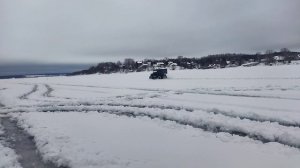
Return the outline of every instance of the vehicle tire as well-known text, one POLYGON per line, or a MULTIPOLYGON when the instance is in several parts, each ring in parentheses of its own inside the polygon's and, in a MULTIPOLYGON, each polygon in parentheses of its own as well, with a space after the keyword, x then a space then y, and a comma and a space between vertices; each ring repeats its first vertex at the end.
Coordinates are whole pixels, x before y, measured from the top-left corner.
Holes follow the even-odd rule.
POLYGON ((160 76, 158 76, 158 79, 162 79, 162 77, 160 76))

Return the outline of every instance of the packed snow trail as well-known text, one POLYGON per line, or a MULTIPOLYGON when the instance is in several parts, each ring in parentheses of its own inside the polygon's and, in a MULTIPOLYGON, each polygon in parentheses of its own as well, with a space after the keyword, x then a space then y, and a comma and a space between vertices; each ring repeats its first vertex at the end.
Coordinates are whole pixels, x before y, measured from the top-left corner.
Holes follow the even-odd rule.
POLYGON ((177 91, 177 93, 184 93, 197 94, 210 95, 214 95, 219 96, 217 95, 224 96, 241 97, 258 98, 264 98, 275 99, 279 99, 296 100, 300 100, 300 98, 293 98, 278 96, 271 96, 257 95, 253 94, 237 93, 231 93, 218 91, 214 92, 208 91, 177 91))
POLYGON ((51 92, 52 92, 55 90, 52 88, 47 84, 43 85, 47 88, 47 91, 44 93, 43 94, 44 97, 51 97, 51 92))
POLYGON ((255 121, 217 114, 207 112, 198 110, 196 111, 176 110, 170 109, 156 109, 144 107, 144 108, 137 107, 119 106, 113 106, 109 105, 85 106, 51 106, 44 108, 42 108, 38 111, 47 112, 75 112, 73 111, 81 112, 98 111, 96 112, 106 113, 136 117, 139 116, 146 116, 151 118, 155 118, 163 120, 172 121, 182 125, 189 125, 196 128, 199 128, 205 131, 214 132, 212 133, 224 132, 245 137, 248 137, 260 141, 264 143, 275 142, 292 147, 300 148, 300 132, 300 128, 282 126, 276 123, 267 122, 255 121), (264 131, 260 130, 264 127, 264 131))
POLYGON ((221 133, 221 132, 244 137, 248 137, 255 140, 261 141, 262 143, 266 143, 275 142, 292 147, 300 149, 299 138, 295 139, 292 138, 294 137, 287 137, 286 139, 284 134, 279 136, 275 135, 271 135, 271 137, 268 137, 268 135, 259 133, 260 132, 253 132, 248 130, 244 130, 239 128, 231 128, 231 126, 228 127, 222 123, 215 123, 207 121, 200 121, 199 123, 182 119, 180 118, 175 117, 166 115, 161 115, 163 116, 147 113, 139 113, 127 111, 128 112, 122 111, 123 112, 118 111, 114 111, 98 110, 98 112, 105 113, 121 115, 125 115, 130 117, 145 116, 149 117, 153 119, 155 118, 167 121, 172 121, 181 125, 188 125, 193 127, 202 129, 202 130, 214 133, 221 133))
MULTIPOLYGON (((249 137, 253 139, 258 140, 264 143, 275 142, 285 145, 297 148, 300 148, 300 137, 295 135, 299 134, 300 129, 294 128, 295 124, 291 124, 279 123, 268 120, 258 119, 261 117, 255 116, 257 118, 243 117, 227 114, 225 111, 221 112, 217 110, 206 110, 187 108, 177 106, 141 105, 107 102, 105 103, 99 103, 95 105, 89 103, 73 104, 62 104, 45 106, 41 105, 35 110, 45 112, 74 112, 72 111, 85 112, 94 111, 103 112, 121 115, 138 116, 147 116, 151 118, 157 118, 159 119, 173 121, 179 124, 192 126, 196 128, 200 128, 206 131, 213 132, 224 132, 245 137, 249 137), (264 128, 265 132, 260 130, 264 128)), ((29 108, 28 111, 34 110, 29 108)))
POLYGON ((32 94, 38 90, 38 86, 39 85, 35 84, 32 89, 32 90, 27 93, 24 94, 19 97, 19 99, 28 99, 28 96, 32 94))
MULTIPOLYGON (((279 96, 271 96, 255 94, 243 93, 233 93, 238 90, 236 90, 233 92, 232 93, 224 91, 225 92, 221 92, 221 90, 213 91, 197 89, 187 90, 180 90, 160 89, 156 89, 142 88, 124 87, 126 88, 114 87, 103 87, 91 85, 85 85, 67 84, 56 84, 54 85, 68 86, 77 87, 96 88, 106 89, 125 90, 133 90, 140 91, 157 92, 167 93, 180 94, 185 94, 183 93, 196 94, 208 95, 225 96, 235 97, 262 98, 277 99, 296 100, 300 100, 300 98, 295 98, 279 96)), ((239 91, 253 91, 253 89, 251 90, 240 89, 239 91)), ((258 91, 260 90, 255 89, 254 91, 258 91)))
POLYGON ((126 167, 131 168, 163 168, 167 167, 178 168, 186 167, 191 168, 206 167, 215 168, 219 167, 230 168, 236 168, 240 167, 249 168, 255 167, 274 168, 288 167, 291 168, 298 168, 300 163, 299 157, 300 150, 275 143, 269 143, 265 144, 248 138, 224 133, 216 133, 206 132, 190 126, 181 125, 174 122, 146 117, 128 117, 124 115, 119 115, 104 113, 91 112, 83 113, 84 112, 52 113, 31 112, 27 113, 13 114, 12 116, 18 120, 18 124, 31 134, 36 136, 37 146, 46 158, 54 162, 63 161, 73 168, 97 168, 101 167, 110 168, 122 168, 126 167))
MULTIPOLYGON (((78 104, 74 103, 66 104, 48 105, 44 105, 38 106, 43 111, 47 110, 47 107, 51 108, 58 107, 78 107, 78 108, 74 110, 79 110, 83 107, 99 106, 103 105, 125 107, 149 108, 155 108, 163 110, 169 109, 174 110, 184 110, 188 112, 192 112, 196 110, 199 110, 211 113, 218 114, 222 114, 222 115, 234 118, 247 119, 252 121, 265 122, 277 123, 280 125, 290 127, 299 127, 300 129, 300 122, 291 121, 282 119, 283 118, 277 118, 270 116, 265 116, 258 114, 250 113, 240 113, 233 111, 229 111, 221 110, 217 108, 208 109, 204 108, 200 108, 198 107, 196 108, 184 106, 168 105, 160 104, 156 103, 156 104, 148 102, 148 104, 144 103, 130 103, 110 101, 98 103, 79 102, 78 104)), ((63 112, 63 109, 59 109, 62 110, 63 112)))
POLYGON ((225 116, 235 118, 239 118, 242 120, 246 119, 251 121, 262 122, 278 123, 280 125, 288 127, 296 127, 300 128, 300 123, 296 122, 289 121, 278 118, 271 117, 269 116, 265 116, 257 114, 250 113, 250 112, 246 114, 240 113, 233 111, 228 111, 220 110, 216 108, 210 109, 202 109, 198 108, 201 110, 209 112, 216 114, 221 114, 225 116))
POLYGON ((7 142, 4 140, 8 137, 5 137, 3 128, 1 124, 1 118, 0 120, 0 168, 21 168, 21 166, 19 162, 18 161, 18 156, 13 149, 9 148, 7 142))
POLYGON ((17 126, 17 122, 15 121, 9 120, 11 119, 7 117, 4 117, 0 118, 1 123, 4 128, 4 136, 10 147, 15 151, 18 156, 19 154, 19 162, 23 168, 67 168, 65 167, 61 167, 57 166, 50 162, 45 163, 42 158, 35 145, 34 141, 34 137, 29 135, 26 131, 22 129, 17 126))

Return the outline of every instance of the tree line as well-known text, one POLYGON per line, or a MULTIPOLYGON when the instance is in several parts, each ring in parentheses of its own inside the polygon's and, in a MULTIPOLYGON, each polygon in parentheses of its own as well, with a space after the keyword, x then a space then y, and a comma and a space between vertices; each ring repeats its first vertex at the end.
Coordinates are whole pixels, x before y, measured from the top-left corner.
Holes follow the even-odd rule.
POLYGON ((258 52, 254 54, 229 53, 210 55, 204 57, 196 58, 190 58, 179 56, 176 58, 152 59, 146 59, 142 61, 136 61, 131 58, 126 58, 123 62, 119 61, 115 62, 103 62, 99 63, 95 66, 90 67, 89 69, 75 72, 70 75, 89 74, 100 73, 104 74, 122 72, 130 72, 141 71, 146 70, 146 68, 140 69, 142 67, 152 67, 159 63, 163 63, 164 67, 171 63, 169 62, 174 63, 182 69, 203 69, 212 68, 212 66, 217 66, 221 68, 231 65, 240 66, 246 63, 251 62, 263 63, 267 65, 271 65, 278 61, 275 56, 280 56, 282 63, 289 63, 293 60, 297 60, 300 56, 300 52, 293 52, 286 48, 283 48, 279 51, 268 50, 264 53, 258 52))

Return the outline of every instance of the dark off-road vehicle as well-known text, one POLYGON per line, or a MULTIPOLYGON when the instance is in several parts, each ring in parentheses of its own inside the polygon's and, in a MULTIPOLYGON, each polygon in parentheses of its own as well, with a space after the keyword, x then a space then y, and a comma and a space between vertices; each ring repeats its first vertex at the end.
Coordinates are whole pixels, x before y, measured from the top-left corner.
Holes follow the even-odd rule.
POLYGON ((163 79, 167 78, 167 74, 166 76, 167 72, 167 69, 163 68, 165 69, 157 69, 153 71, 149 77, 149 79, 163 79))

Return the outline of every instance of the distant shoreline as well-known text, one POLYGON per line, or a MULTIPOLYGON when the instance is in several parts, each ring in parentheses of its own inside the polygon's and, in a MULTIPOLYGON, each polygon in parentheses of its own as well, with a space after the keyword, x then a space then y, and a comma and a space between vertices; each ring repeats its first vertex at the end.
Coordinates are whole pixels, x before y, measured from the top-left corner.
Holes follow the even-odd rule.
POLYGON ((31 75, 36 76, 40 75, 45 76, 49 76, 66 75, 73 72, 87 68, 92 65, 88 64, 4 64, 0 65, 0 79, 13 78, 23 78, 27 77, 31 75))
POLYGON ((70 74, 71 73, 48 73, 46 74, 33 74, 17 75, 8 75, 0 76, 0 79, 7 79, 22 78, 30 78, 45 77, 49 77, 62 76, 66 76, 70 74))

